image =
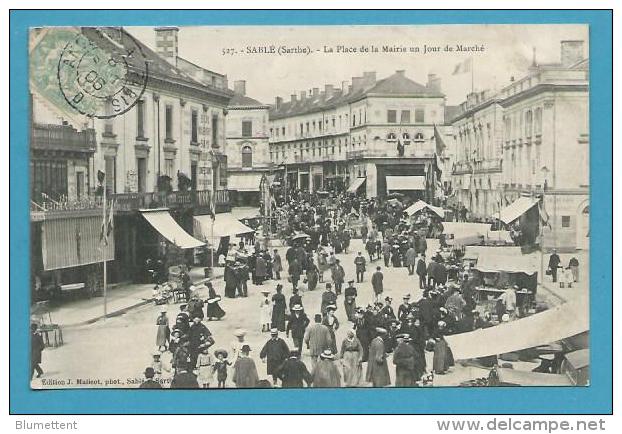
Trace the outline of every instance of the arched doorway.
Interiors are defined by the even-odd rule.
[[[589,221],[589,203],[585,200],[579,207],[577,211],[577,234],[576,232],[577,239],[576,241],[577,249],[585,250],[589,249],[589,239],[590,234]]]

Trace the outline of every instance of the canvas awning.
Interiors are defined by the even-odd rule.
[[[524,386],[573,386],[573,384],[567,376],[562,374],[554,374],[526,371],[522,371],[514,369],[504,368],[496,368],[499,383]]]
[[[420,200],[416,202],[404,210],[404,212],[411,216],[422,210],[426,208],[429,209],[437,215],[442,218],[444,218],[444,214],[445,212],[443,208],[430,205],[425,202]]]
[[[491,225],[484,223],[454,222],[443,222],[443,232],[446,236],[446,241],[448,245],[462,245],[479,244],[490,230]]]
[[[537,314],[488,328],[476,330],[472,332],[446,336],[445,338],[456,360],[462,360],[496,355],[525,349],[551,343],[574,336],[589,330],[589,301],[587,297],[578,297],[573,300]]]
[[[183,249],[187,249],[199,247],[204,245],[204,243],[194,238],[185,231],[172,217],[168,211],[168,209],[162,208],[149,210],[140,209],[140,211],[145,219],[166,239],[177,246]]]
[[[227,182],[227,187],[229,190],[242,191],[252,191],[259,192],[262,175],[254,173],[250,173],[248,174],[233,174],[229,175]]]
[[[498,213],[492,215],[492,217],[497,218],[503,222],[509,224],[518,218],[538,203],[538,199],[529,197],[521,197],[503,209]]]
[[[386,181],[387,191],[406,190],[425,190],[426,183],[425,176],[386,176]]]
[[[361,186],[365,183],[366,179],[365,177],[358,177],[360,178],[356,178],[348,188],[347,191],[349,193],[356,193]]]
[[[493,250],[480,250],[478,261],[474,269],[486,273],[491,273],[504,271],[510,273],[524,273],[530,275],[532,275],[537,272],[539,266],[538,261],[534,261],[535,257],[523,255],[507,255],[499,254],[496,247],[489,247]]]
[[[204,215],[194,216],[194,235],[200,239],[208,241],[212,236],[212,223],[213,225],[213,238],[229,237],[233,237],[254,232],[254,230],[242,223],[230,213],[219,213],[213,221],[211,215]]]
[[[511,235],[509,231],[501,230],[497,231],[489,231],[486,236],[487,241],[492,242],[502,242],[508,244],[513,244],[514,242],[511,237]]]

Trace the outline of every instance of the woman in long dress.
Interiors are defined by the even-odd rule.
[[[345,387],[357,387],[360,382],[362,374],[362,366],[363,348],[359,340],[356,336],[354,330],[349,330],[347,336],[342,343],[340,353],[340,357],[343,367]]]
[[[272,308],[272,317],[271,326],[276,328],[282,332],[286,330],[285,324],[286,320],[286,312],[287,306],[285,297],[282,293],[282,285],[278,284],[276,288],[277,293],[272,296],[273,307]]]
[[[164,307],[156,321],[157,329],[156,341],[156,345],[160,351],[166,351],[169,344],[170,338],[170,333],[169,320],[167,316],[166,310]]]
[[[310,258],[310,261],[308,265],[306,273],[308,282],[308,290],[311,291],[315,290],[317,286],[319,277],[318,274],[319,274],[317,266],[314,263],[312,258]]]
[[[212,318],[216,318],[218,320],[225,316],[225,311],[220,307],[218,302],[220,301],[221,297],[217,295],[210,281],[205,284],[209,288],[207,303],[206,312],[206,316],[208,320],[212,320]]]
[[[333,354],[337,354],[337,345],[336,341],[335,332],[339,327],[340,325],[338,320],[334,314],[335,310],[337,309],[335,305],[332,304],[326,307],[326,314],[322,320],[322,324],[328,327],[331,335],[331,344],[330,348]]]

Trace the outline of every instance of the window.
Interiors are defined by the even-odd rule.
[[[352,126],[355,126],[356,124],[356,114],[353,114],[352,117]]]
[[[245,137],[252,137],[252,121],[242,121],[242,136]]]
[[[164,167],[165,175],[170,177],[173,178],[174,172],[174,159],[166,158]]]
[[[541,135],[542,131],[542,109],[538,107],[535,111],[534,130],[535,135]]]
[[[198,113],[196,110],[192,110],[191,115],[191,142],[194,143],[198,143]]]
[[[145,137],[144,130],[144,102],[143,100],[139,100],[136,107],[137,121],[137,137]]]
[[[530,110],[526,112],[525,119],[525,136],[528,138],[532,136],[533,118],[532,111]]]
[[[252,148],[248,145],[243,147],[241,152],[242,154],[242,167],[247,168],[253,167],[252,166],[253,162],[252,161]]]
[[[389,133],[387,137],[387,141],[395,141],[397,138],[395,133]]]
[[[425,121],[425,110],[422,108],[416,108],[415,111],[415,123],[424,123]]]
[[[219,136],[219,118],[218,114],[213,114],[212,117],[212,147],[215,148],[219,147],[219,142],[218,138]]]
[[[570,226],[570,216],[561,216],[561,224],[562,228],[569,228]]]
[[[388,110],[387,113],[387,122],[390,123],[396,123],[396,118],[397,114],[396,110]]]
[[[114,122],[113,118],[106,118],[104,122],[104,134],[109,135],[114,135]],[[112,116],[114,113],[111,101],[110,100],[106,100],[104,107],[105,112],[107,117],[108,116]]]
[[[167,105],[165,109],[165,138],[168,140],[172,140],[173,132],[173,108],[171,105]]]
[[[285,127],[282,127],[282,135],[285,136],[286,132]]]
[[[47,201],[48,199],[57,200],[67,195],[67,161],[47,160],[43,160],[31,161],[32,199],[37,202]]]
[[[146,190],[147,164],[147,158],[137,158],[137,186],[138,192],[145,192]]]
[[[423,141],[424,139],[423,133],[419,132],[415,134],[414,140],[417,141]]]
[[[400,122],[403,123],[410,123],[410,110],[402,110],[401,113],[401,117]]]
[[[80,171],[79,171],[77,172],[76,173],[76,199],[80,200],[84,193],[84,172]]]
[[[106,188],[108,193],[116,193],[116,156],[106,156],[105,159]]]

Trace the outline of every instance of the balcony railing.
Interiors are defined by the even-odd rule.
[[[112,194],[108,196],[109,200],[114,201],[115,213],[133,212],[142,209],[161,207],[176,209],[193,207],[205,210],[209,210],[211,206],[211,190],[199,190],[197,191],[151,192],[137,193],[124,193]],[[77,215],[102,208],[102,196],[93,196],[79,200],[69,201],[71,200],[47,201],[41,203],[31,202],[31,215],[33,219],[39,219],[42,214],[53,213],[65,213],[65,215],[73,214]],[[214,204],[217,212],[230,211],[229,190],[217,190],[214,196]]]
[[[458,175],[472,173],[493,173],[502,171],[502,159],[498,158],[494,159],[481,160],[469,161],[459,161],[454,164],[452,172],[453,175]]]
[[[31,147],[35,149],[87,152],[95,152],[96,148],[96,135],[94,129],[86,129],[79,131],[68,125],[38,124],[33,124],[31,130]]]
[[[346,151],[346,159],[383,158],[430,158],[434,157],[434,150],[431,148],[425,148],[417,147],[417,145],[407,145],[404,150],[404,155],[400,156],[396,148],[380,149],[366,149],[350,151]]]

